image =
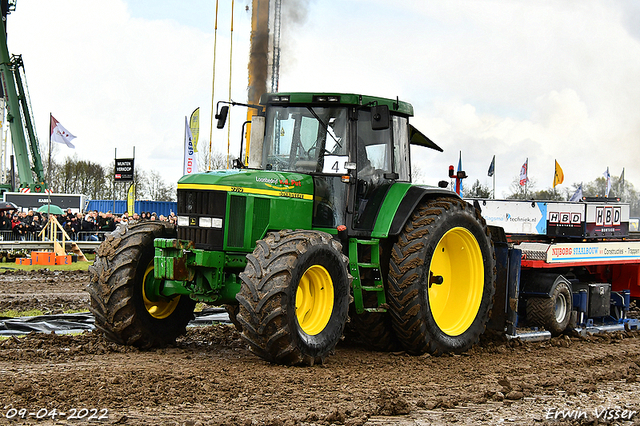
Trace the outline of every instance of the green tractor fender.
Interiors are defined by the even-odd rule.
[[[373,238],[386,238],[390,236],[398,235],[418,204],[424,199],[435,198],[438,196],[445,196],[453,198],[460,198],[456,193],[442,188],[423,186],[418,186],[407,183],[395,183],[388,191],[380,209],[372,234]]]

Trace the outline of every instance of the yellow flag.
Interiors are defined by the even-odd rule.
[[[199,107],[193,111],[191,116],[189,125],[192,135],[192,142],[195,152],[198,152],[197,147],[198,140],[199,136]]]
[[[132,183],[129,188],[127,196],[127,211],[130,217],[133,216],[134,212],[135,198],[135,185],[136,184]]]
[[[555,171],[553,185],[554,189],[558,184],[562,184],[564,180],[564,175],[562,170],[557,161],[555,161]]]

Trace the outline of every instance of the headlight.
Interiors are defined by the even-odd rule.
[[[198,226],[202,227],[213,228],[222,228],[223,220],[220,218],[200,217],[198,222]]]
[[[211,227],[212,225],[212,219],[209,217],[200,217],[199,220],[198,225],[201,227]]]
[[[189,218],[185,216],[178,216],[177,219],[177,225],[180,226],[185,226],[183,227],[189,226]]]

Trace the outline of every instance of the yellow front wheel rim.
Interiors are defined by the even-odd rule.
[[[158,300],[160,301],[152,301],[148,299],[145,290],[145,283],[149,280],[154,280],[154,273],[153,275],[154,267],[152,262],[146,269],[143,280],[142,292],[145,308],[152,317],[158,319],[164,319],[171,315],[175,310],[179,302],[180,296],[177,296],[168,301]]]
[[[484,287],[484,267],[482,255],[478,242],[468,229],[461,227],[455,227],[446,232],[440,240],[433,254],[430,265],[428,298],[432,315],[440,330],[449,336],[458,336],[465,332],[473,323],[478,313],[482,299]]]
[[[296,291],[296,296],[295,303],[297,320],[302,330],[309,335],[317,335],[326,327],[331,317],[333,311],[334,297],[334,288],[332,279],[329,273],[323,266],[317,265],[313,265],[306,270],[301,278]]]

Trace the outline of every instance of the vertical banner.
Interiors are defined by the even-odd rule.
[[[185,138],[184,155],[183,174],[185,175],[195,173],[197,172],[197,165],[195,159],[195,152],[193,147],[192,136],[188,121],[185,115]]]
[[[135,183],[132,183],[129,188],[128,190],[127,199],[127,211],[130,217],[133,216],[134,212],[135,198]]]
[[[192,141],[193,147],[195,152],[198,152],[197,147],[199,136],[199,107],[192,112],[189,125],[191,131],[192,137]]]
[[[528,157],[523,165],[522,165],[520,173],[520,178],[519,182],[520,186],[525,186],[528,181]]]
[[[605,197],[608,197],[611,189],[611,177],[609,171],[609,167],[607,167],[607,168],[604,174],[603,174],[606,180],[606,186],[605,193]]]

